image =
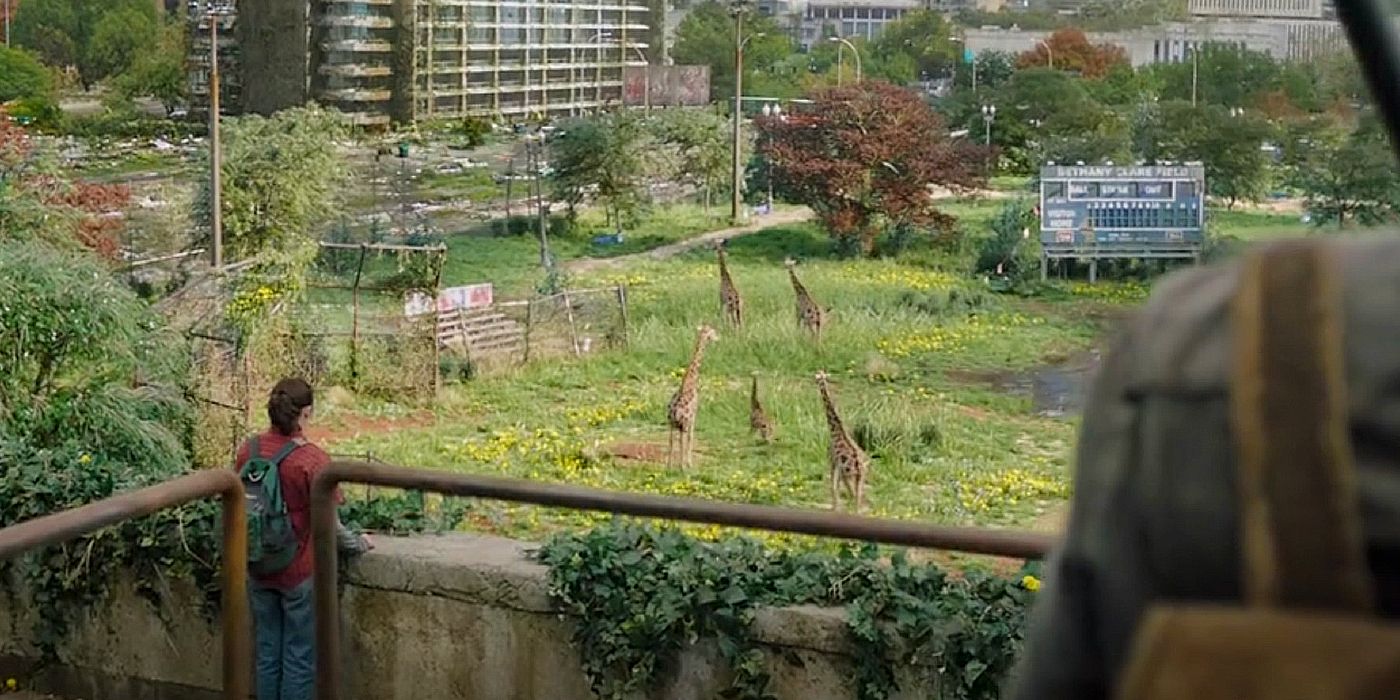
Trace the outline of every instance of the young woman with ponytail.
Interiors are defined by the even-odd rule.
[[[257,700],[311,700],[314,688],[314,621],[312,595],[313,556],[311,547],[310,490],[314,475],[331,463],[328,454],[304,438],[304,429],[313,416],[314,398],[312,387],[300,378],[286,378],[275,384],[266,406],[270,428],[246,442],[239,450],[234,466],[237,471],[250,459],[254,445],[260,458],[271,459],[291,443],[293,447],[278,465],[279,483],[297,540],[296,556],[285,569],[268,575],[253,576],[249,587],[256,642],[256,680]],[[354,534],[342,525],[338,528],[338,544],[342,552],[353,556],[373,547],[367,536]],[[337,491],[336,501],[343,502]]]

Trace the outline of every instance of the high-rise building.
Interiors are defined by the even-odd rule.
[[[234,32],[236,16],[235,7],[231,0],[188,0],[186,17],[190,34],[189,53],[187,59],[187,76],[191,115],[207,115],[210,99],[211,38],[215,34],[213,25],[217,22],[217,27],[221,113],[238,113],[242,101],[240,55]]]
[[[1321,19],[1325,17],[1324,0],[1190,0],[1188,8],[1191,15],[1205,17],[1252,18],[1287,19]]]
[[[660,27],[653,28],[647,0],[238,0],[234,32],[241,85],[235,96],[224,92],[229,111],[272,112],[313,100],[347,113],[360,125],[478,116],[496,119],[573,114],[621,103],[625,66],[645,66],[652,60],[651,47],[660,45]],[[193,50],[207,54],[207,0],[191,0],[191,30],[205,33],[204,45]],[[199,82],[200,67],[192,60],[192,86]]]

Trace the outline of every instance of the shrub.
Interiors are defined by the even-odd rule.
[[[1024,237],[1026,229],[1033,227],[1035,222],[1033,211],[1026,203],[1017,201],[1005,204],[991,223],[992,235],[982,239],[978,246],[974,269],[977,273],[1003,276],[1014,283],[1033,279],[1039,269],[1038,240]]]
[[[681,650],[699,638],[713,638],[732,672],[731,685],[721,696],[746,700],[770,699],[768,662],[751,629],[757,607],[811,604],[846,607],[848,628],[855,648],[854,673],[859,700],[893,698],[900,690],[893,670],[903,667],[926,677],[938,674],[940,697],[961,700],[995,700],[1023,639],[1025,609],[1037,584],[1030,568],[1009,579],[968,570],[964,576],[949,576],[935,565],[909,562],[900,551],[887,559],[877,547],[843,545],[836,553],[772,551],[745,537],[728,537],[712,543],[697,541],[672,528],[656,528],[620,520],[587,532],[558,534],[537,555],[549,568],[550,593],[575,626],[572,638],[595,696],[609,700],[649,695],[663,674],[673,669]]]

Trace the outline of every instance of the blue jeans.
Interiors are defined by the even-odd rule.
[[[314,617],[312,581],[308,580],[290,591],[262,587],[251,580],[249,586],[256,643],[256,700],[312,700],[314,685]]]

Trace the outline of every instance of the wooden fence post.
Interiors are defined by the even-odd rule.
[[[575,357],[581,356],[581,354],[574,316],[571,302],[567,289],[562,294],[562,298],[565,306],[569,327],[570,337]]]
[[[523,364],[529,364],[531,353],[531,337],[533,325],[533,312],[534,300],[530,299],[526,301],[526,318],[524,334],[524,355]]]
[[[359,347],[359,314],[360,304],[359,293],[363,267],[368,249],[367,244],[361,243],[360,248],[360,253],[352,289],[352,333],[351,337],[350,372],[352,380],[357,379],[359,375],[358,351]]]
[[[627,292],[627,285],[621,284],[616,289],[617,298],[619,306],[622,328],[623,349],[630,349],[629,322]]]

